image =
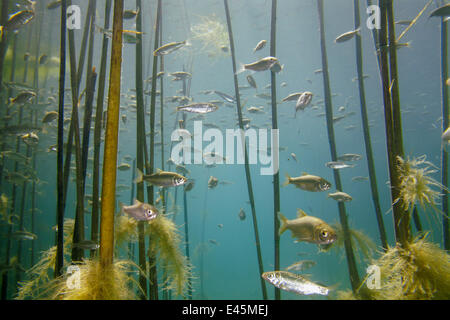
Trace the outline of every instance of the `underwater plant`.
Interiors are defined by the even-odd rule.
[[[199,23],[191,27],[192,40],[201,42],[201,46],[198,51],[206,53],[210,58],[219,58],[225,56],[229,54],[229,40],[228,33],[226,25],[219,20],[215,14],[210,15],[212,16],[199,16]]]
[[[429,205],[437,212],[436,204],[441,195],[439,191],[433,189],[432,187],[445,190],[446,188],[440,183],[430,176],[437,171],[430,167],[435,167],[432,163],[426,160],[426,156],[424,155],[420,157],[406,160],[400,157],[397,157],[397,166],[399,173],[399,196],[394,203],[400,201],[404,210],[411,211],[414,205],[417,203],[424,209]]]

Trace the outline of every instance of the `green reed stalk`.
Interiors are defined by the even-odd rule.
[[[106,270],[113,263],[114,245],[114,230],[115,196],[117,168],[117,162],[118,140],[120,95],[121,83],[122,49],[123,46],[122,41],[123,37],[122,33],[123,27],[123,0],[114,0],[114,7],[113,30],[110,70],[110,76],[108,102],[108,112],[105,136],[102,189],[100,236],[100,261],[102,268]]]
[[[388,160],[391,186],[391,195],[393,200],[399,199],[399,174],[398,169],[397,156],[403,157],[403,149],[401,127],[400,108],[398,94],[398,82],[396,56],[396,44],[392,3],[386,0],[380,0],[381,18],[381,28],[379,32],[380,58],[381,71],[385,116],[385,120]],[[403,204],[401,200],[393,203],[394,226],[396,239],[403,247],[407,247],[411,237],[409,224],[410,216],[403,208]],[[389,38],[388,35],[388,25],[389,27]]]
[[[280,248],[279,225],[278,212],[280,212],[280,197],[279,174],[278,170],[273,176],[274,212],[273,210],[274,232],[274,270],[280,270]],[[271,70],[271,96],[272,118],[272,130],[278,130],[277,110],[276,91],[276,73]],[[270,46],[270,56],[276,57],[276,18],[277,0],[272,0],[271,15],[271,23]],[[279,300],[281,297],[280,289],[275,288],[275,300]],[[275,152],[279,152],[277,149]]]
[[[258,276],[261,285],[262,297],[265,301],[267,298],[267,291],[265,281],[261,276],[264,272],[258,228],[254,197],[248,157],[247,145],[245,139],[243,145],[244,150],[245,168],[247,186],[251,208],[253,225],[259,272]],[[244,134],[244,127],[242,119],[242,111],[240,99],[238,79],[237,78],[237,74],[234,42],[230,14],[228,4],[228,0],[224,0],[224,3],[228,30],[233,71],[234,79],[235,92],[237,111],[240,130],[242,135]],[[275,86],[275,81],[273,81],[271,86]]]
[[[448,21],[441,17],[441,79],[442,101],[442,133],[449,127],[449,89],[446,82],[449,76],[448,75]],[[442,210],[444,214],[442,219],[443,229],[443,245],[446,251],[450,250],[450,239],[448,203],[448,153],[443,146],[442,149],[442,166],[441,164],[442,172],[442,184],[445,188],[441,189],[442,195]]]
[[[103,33],[101,60],[100,63],[100,67],[98,89],[96,105],[96,113],[94,131],[94,149],[93,178],[92,204],[91,225],[91,240],[97,242],[99,239],[99,193],[100,195],[99,186],[100,172],[99,168],[100,164],[101,138],[103,110],[107,67],[107,59],[109,38]],[[110,24],[111,0],[106,0],[105,7],[104,30],[108,29]],[[95,253],[91,251],[91,259]]]
[[[154,151],[155,115],[156,93],[156,86],[157,82],[156,80],[158,60],[158,56],[154,56],[153,59],[151,98],[150,105],[150,150],[149,165],[146,169],[147,174],[152,174],[154,171],[154,166],[155,160]],[[149,298],[152,300],[158,300],[158,288],[156,264],[156,257],[152,255],[149,255],[150,274],[149,275],[150,284],[149,288],[150,290]],[[154,50],[158,49],[159,41],[159,31],[161,26],[162,6],[162,1],[158,0],[157,13],[154,44]],[[154,198],[154,189],[151,185],[147,187],[147,196],[149,203],[153,204]],[[151,236],[149,236],[149,242],[152,242]]]
[[[4,60],[7,48],[7,32],[3,32],[1,39],[0,46],[0,97],[1,97],[2,97],[3,91],[3,78],[4,64]],[[2,1],[0,19],[0,25],[5,25],[9,18],[8,13],[9,1]],[[0,110],[3,110],[4,106],[4,99],[0,98],[0,107],[1,106]]]
[[[333,124],[333,115],[332,100],[329,77],[327,55],[325,40],[325,30],[323,0],[318,0],[319,23],[321,52],[322,54],[322,65],[326,114],[327,129],[332,161],[337,161],[337,154],[334,129]],[[338,202],[339,215],[341,224],[343,229],[344,241],[344,245],[349,273],[350,281],[353,292],[357,290],[360,285],[360,281],[357,268],[351,241],[347,215],[345,206],[343,202]],[[333,170],[336,189],[342,191],[342,185],[339,172],[338,170]]]
[[[144,149],[145,137],[145,116],[143,98],[143,79],[142,72],[143,68],[142,39],[142,34],[137,34],[136,53],[136,70],[135,74],[137,105],[137,115],[136,138],[137,143],[136,160],[136,166],[142,173],[144,170],[144,157],[146,157],[146,153]],[[138,239],[139,261],[140,268],[146,273],[147,272],[145,252],[144,223],[139,221],[138,226]],[[139,12],[136,18],[136,30],[141,33],[142,29],[142,5],[141,0],[136,0],[136,10]],[[136,185],[137,191],[137,200],[145,203],[144,194],[144,183],[140,183]],[[145,274],[139,274],[139,282],[145,293],[147,293],[147,282]],[[146,300],[146,296],[142,294],[140,298]]]
[[[366,151],[367,163],[369,172],[371,191],[380,237],[383,250],[386,251],[388,247],[387,239],[380,203],[377,184],[375,166],[372,147],[371,143],[369,123],[368,122],[368,114],[366,104],[364,79],[363,74],[363,62],[362,45],[361,36],[356,36],[356,60],[358,79],[358,83],[362,121],[364,138]],[[355,30],[360,27],[361,23],[359,2],[358,0],[354,0],[354,8]]]

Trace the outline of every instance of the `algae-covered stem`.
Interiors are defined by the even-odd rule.
[[[93,201],[91,219],[91,240],[97,242],[99,238],[99,182],[100,172],[99,168],[100,164],[100,149],[101,141],[102,121],[106,79],[107,65],[107,59],[109,39],[106,34],[103,34],[101,59],[99,75],[98,90],[97,94],[96,109],[94,132],[94,144],[93,182],[92,201]],[[110,22],[111,0],[106,0],[105,7],[104,29],[108,29]],[[91,257],[93,256],[96,251],[91,251]]]
[[[257,220],[253,190],[248,159],[248,154],[245,139],[243,145],[244,151],[245,169],[247,185],[252,214],[252,217],[257,255],[259,271],[259,275],[264,273],[260,241],[259,236]],[[238,81],[236,71],[236,66],[235,51],[231,20],[228,4],[228,0],[224,0],[224,3],[228,30],[233,71],[234,79],[235,92],[237,111],[240,130],[243,132],[244,128],[243,124]],[[257,277],[261,280],[260,281],[263,299],[267,299],[267,291],[264,279],[260,276]]]
[[[333,122],[333,117],[332,102],[328,68],[327,54],[325,42],[324,15],[323,0],[318,0],[319,27],[320,35],[320,41],[322,57],[322,70],[324,86],[324,91],[326,114],[327,129],[332,161],[337,161],[337,155],[334,131]],[[350,236],[350,232],[348,222],[345,206],[343,202],[338,202],[339,215],[341,224],[343,229],[344,241],[344,245],[352,290],[355,292],[360,285],[360,281],[358,273]],[[337,170],[333,170],[336,189],[342,191],[342,186],[339,171]]]
[[[278,170],[273,176],[274,209],[273,213],[274,225],[274,266],[275,270],[280,270],[280,256],[279,233],[279,226],[278,213],[280,210],[280,197],[279,174]],[[277,115],[276,86],[276,73],[271,70],[271,90],[272,124],[272,130],[278,130]],[[270,56],[276,57],[276,18],[277,0],[272,0],[271,15],[271,23],[270,46]],[[281,298],[281,294],[280,289],[275,287],[275,299],[278,300]]]
[[[144,149],[145,139],[145,117],[143,97],[143,80],[142,69],[143,71],[142,36],[140,33],[142,29],[142,5],[141,0],[136,0],[136,10],[138,13],[136,19],[137,42],[136,45],[136,65],[135,80],[136,92],[137,114],[136,137],[136,166],[142,173],[144,169],[144,157],[146,153]],[[138,246],[139,254],[138,256],[140,269],[145,273],[147,269],[146,265],[145,250],[144,222],[138,222]],[[146,299],[147,289],[147,280],[145,274],[140,273],[139,279],[140,286],[146,294],[141,293],[140,299]],[[144,202],[144,183],[139,183],[136,187],[137,190],[136,195],[137,200]]]
[[[449,127],[449,89],[447,84],[448,74],[448,22],[444,16],[441,20],[441,79],[442,101],[442,133]],[[446,251],[450,250],[449,220],[448,203],[448,152],[442,147],[442,161],[441,159],[442,167],[442,184],[445,188],[442,191],[442,210],[444,214],[442,219],[443,227],[443,244]]]
[[[358,80],[361,114],[363,129],[367,161],[372,196],[380,237],[380,239],[383,250],[387,250],[388,246],[387,239],[380,203],[377,184],[375,166],[372,147],[371,143],[369,123],[368,122],[368,115],[366,103],[364,79],[363,74],[363,57],[361,36],[355,37],[356,43],[355,47],[356,49],[356,60]],[[354,0],[354,7],[355,29],[359,28],[361,24],[359,0]]]
[[[393,202],[393,206],[394,226],[396,239],[403,247],[407,247],[410,239],[410,230],[409,226],[410,216],[402,207],[402,200],[394,201],[399,198],[399,173],[397,165],[397,156],[403,156],[403,151],[401,147],[399,151],[398,143],[402,138],[397,135],[401,134],[401,124],[395,123],[396,119],[400,116],[399,111],[400,106],[393,103],[399,103],[399,99],[391,99],[391,90],[398,89],[398,81],[396,65],[388,65],[388,54],[396,54],[395,49],[387,51],[388,45],[387,35],[388,21],[389,19],[389,28],[393,29],[393,17],[388,19],[388,15],[392,15],[392,4],[385,0],[380,0],[381,22],[381,27],[378,33],[379,37],[379,44],[380,48],[379,53],[380,69],[382,81],[384,108],[387,149],[388,160],[391,189],[391,195]],[[389,47],[395,48],[395,34],[389,36]],[[395,62],[395,58],[390,60],[390,62]],[[392,109],[397,109],[396,113]],[[390,5],[390,10],[387,9]]]
[[[154,55],[153,57],[152,72],[152,80],[150,110],[150,150],[149,165],[146,169],[147,174],[152,174],[154,171],[155,157],[154,153],[155,119],[156,91],[156,85],[157,83],[156,78],[157,72],[158,56]],[[150,282],[149,293],[149,298],[152,300],[158,300],[158,288],[156,264],[156,257],[152,253],[149,256],[150,271],[149,278]],[[162,5],[162,1],[158,0],[157,11],[157,15],[155,25],[154,51],[158,48],[159,42],[159,29],[161,25]],[[153,186],[147,186],[147,196],[149,204],[153,204],[154,198],[154,190]],[[152,243],[151,235],[149,235],[149,243]]]
[[[107,268],[112,264],[114,251],[114,226],[115,198],[118,139],[119,117],[122,53],[123,8],[123,0],[114,0],[114,10],[110,74],[108,101],[108,106],[107,110],[108,114],[106,126],[103,168],[101,212],[100,235],[100,262],[103,269]]]
[[[3,93],[3,80],[4,60],[5,56],[7,47],[7,32],[3,32],[1,36],[0,49],[0,97]],[[0,19],[0,25],[5,25],[8,20],[8,13],[9,1],[2,1]],[[4,99],[0,99],[0,104],[1,108],[0,110],[3,111],[4,103]]]

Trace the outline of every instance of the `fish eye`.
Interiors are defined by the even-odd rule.
[[[328,236],[328,232],[324,230],[320,232],[322,233],[321,234],[323,238],[327,238]]]

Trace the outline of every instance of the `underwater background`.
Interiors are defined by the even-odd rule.
[[[0,121],[2,152],[1,193],[7,204],[2,209],[0,232],[0,263],[6,267],[17,256],[21,267],[2,271],[2,299],[15,299],[21,286],[16,282],[33,279],[26,271],[39,261],[43,252],[56,245],[57,201],[56,152],[49,150],[57,141],[57,120],[46,123],[41,121],[48,111],[58,111],[58,93],[60,58],[60,7],[49,9],[50,1],[36,1],[34,19],[15,32],[7,32],[7,43],[3,64]],[[324,94],[317,0],[281,0],[277,2],[276,39],[276,56],[283,68],[276,75],[276,94],[279,135],[279,185],[280,211],[289,219],[294,219],[298,208],[332,226],[340,222],[337,202],[326,195],[336,191],[332,169],[324,164],[332,161],[325,113]],[[255,237],[244,164],[219,164],[208,166],[204,164],[185,164],[190,173],[182,174],[196,183],[191,191],[184,191],[182,186],[165,188],[164,199],[157,204],[145,197],[145,202],[153,203],[175,223],[180,238],[179,249],[184,256],[188,244],[192,271],[192,299],[262,299],[261,278],[255,246]],[[204,90],[215,90],[235,97],[235,91],[224,2],[217,0],[162,0],[160,43],[187,41],[187,45],[164,56],[163,65],[163,91],[159,79],[156,88],[163,96],[156,96],[154,168],[176,171],[167,161],[171,156],[171,136],[182,117],[171,97],[182,96],[183,85],[192,102],[218,101],[219,110],[204,115],[188,114],[183,125],[193,134],[193,121],[202,121],[204,129],[215,126],[222,131],[239,128],[236,105]],[[353,243],[359,277],[363,280],[370,262],[383,254],[369,180],[352,177],[369,177],[361,116],[354,39],[340,43],[334,42],[338,36],[354,29],[354,2],[349,0],[324,0],[325,39],[333,112],[334,116],[346,115],[333,123],[337,154],[360,154],[363,158],[351,163],[356,166],[339,170],[343,190],[353,198],[345,206],[349,227],[358,232],[366,247]],[[400,41],[408,46],[397,48],[398,75],[405,160],[424,156],[437,167],[430,177],[441,182],[442,129],[441,20],[428,17],[430,12],[444,3],[432,0],[430,5]],[[366,27],[366,1],[359,1],[360,8],[364,79],[368,118],[381,211],[389,247],[396,244],[389,177],[382,85],[372,31]],[[121,90],[117,165],[130,164],[117,172],[116,191],[116,218],[122,214],[120,202],[129,206],[136,197],[135,170],[137,136],[136,87],[136,44],[124,41],[122,53]],[[315,266],[303,272],[311,281],[330,287],[333,294],[339,290],[351,290],[344,246],[338,241],[326,251],[313,243],[295,242],[289,230],[279,236],[280,271],[301,260],[314,260]],[[269,56],[272,0],[229,0],[229,5],[237,64],[247,64]],[[264,271],[274,271],[274,176],[260,174],[261,163],[250,165],[262,261]],[[243,116],[250,119],[250,128],[272,128],[272,108],[270,95],[271,71],[247,72],[237,74]],[[70,4],[80,7],[81,27],[73,30],[77,64],[81,50],[89,2],[95,2],[95,21],[90,59],[98,74],[100,68],[106,0],[74,1]],[[142,80],[151,78],[153,58],[157,1],[142,0]],[[28,149],[21,136],[25,133],[8,132],[10,126],[19,124],[18,106],[9,107],[8,100],[23,91],[37,89],[41,105],[31,102],[24,103],[22,124],[36,123],[39,142]],[[444,249],[441,211],[419,207],[418,212],[427,240]],[[94,123],[92,119],[85,185],[84,221],[85,239],[90,240],[91,227]],[[286,174],[297,178],[303,172],[319,176],[331,182],[332,186],[328,192],[309,192],[290,185],[282,186]],[[15,169],[15,161],[3,153],[10,150],[31,158],[37,179],[28,178],[25,183],[13,183],[4,177]],[[398,0],[394,2],[395,20],[413,20],[429,1],[422,0]],[[73,152],[64,215],[65,219],[74,219],[77,205],[75,156]],[[65,111],[64,144],[67,140],[72,108],[69,49],[66,49]],[[288,94],[303,91],[313,92],[312,104],[296,113],[294,101],[280,102]],[[151,81],[144,81],[145,136],[149,148],[150,128]],[[132,239],[131,244],[116,247],[115,258],[130,258],[137,263],[138,242]],[[183,295],[164,291],[164,265],[158,263],[159,299],[182,299]],[[282,291],[280,299],[333,299],[337,296],[303,295]],[[28,1],[8,1],[8,15],[27,9]],[[107,110],[111,42],[110,38],[107,58],[105,97],[102,109]],[[33,240],[15,240],[9,235],[16,230],[31,232],[38,237]],[[173,81],[170,72],[187,71],[193,76],[186,81]],[[86,94],[78,108],[80,129],[82,133]],[[123,20],[123,30],[136,30],[136,18]],[[160,135],[160,99],[163,99],[164,137]],[[275,287],[265,281],[268,299],[275,299]],[[136,0],[124,0],[124,10],[136,10]],[[87,87],[85,69],[80,77],[79,94]],[[258,85],[256,89],[249,86],[246,77],[250,73]],[[264,38],[268,45],[254,53],[254,47]],[[207,185],[211,176],[216,177],[220,184],[212,188]],[[185,242],[186,212],[188,217],[189,243]],[[102,175],[103,141],[100,150],[100,184]],[[263,112],[249,113],[247,107],[260,107]],[[92,115],[97,108],[98,77]],[[397,36],[408,26],[398,24],[396,28]],[[44,64],[37,61],[44,54],[49,57]],[[413,238],[419,234],[411,221]],[[16,169],[22,173],[28,170],[20,164]],[[161,138],[164,144],[164,154],[161,158]],[[245,220],[239,217],[241,209],[245,212]],[[108,29],[112,29],[113,9]],[[155,200],[161,195],[155,187]],[[225,156],[225,150],[215,150]]]

